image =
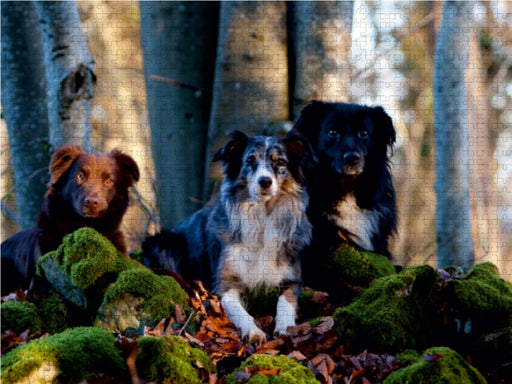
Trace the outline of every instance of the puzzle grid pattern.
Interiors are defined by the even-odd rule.
[[[145,85],[142,53],[139,42],[137,2],[84,2],[78,5],[83,18],[81,27],[95,61],[95,68],[98,79],[91,116],[94,132],[93,141],[99,151],[107,151],[118,145],[135,157],[141,168],[142,179],[138,184],[138,190],[150,207],[156,210],[152,161],[148,154],[150,146],[149,126],[145,101]],[[397,25],[400,32],[406,32],[407,15],[402,11],[398,11],[389,4],[383,4],[381,9],[372,18],[367,7],[357,1],[354,11],[352,44],[353,48],[352,58],[358,69],[372,63],[376,53],[387,53],[373,64],[378,77],[373,84],[363,79],[351,87],[359,102],[383,105],[393,117],[400,135],[395,150],[396,166],[393,172],[399,175],[405,171],[401,167],[402,153],[409,150],[409,138],[404,136],[412,120],[409,113],[401,113],[398,107],[405,80],[403,75],[392,69],[392,64],[400,61],[401,55],[389,33]],[[487,224],[496,227],[499,236],[498,253],[491,262],[509,266],[503,276],[512,281],[512,147],[511,128],[502,131],[496,141],[494,158],[496,162],[495,190],[497,195],[497,219]],[[145,218],[140,208],[132,207],[125,220],[127,229],[140,234],[145,230]],[[495,86],[498,90],[490,101],[494,108],[509,104],[512,93],[512,85],[506,82]],[[9,168],[7,133],[2,119],[1,141],[2,155],[1,162],[3,178]],[[475,21],[485,20],[485,8],[477,6],[475,10]],[[372,22],[379,24],[382,41],[377,46],[374,41],[375,31]],[[496,18],[502,20],[506,19],[506,9],[497,5]],[[401,187],[398,195],[412,192],[410,188]],[[507,120],[510,127],[510,112],[505,112],[502,122]],[[424,202],[425,205],[435,206],[435,201],[431,199]],[[140,235],[133,240],[133,247],[140,241]],[[423,261],[428,261],[428,254],[423,254]],[[3,182],[2,195],[6,192],[6,186]],[[471,158],[476,163],[485,159]],[[430,184],[423,188],[433,188]],[[432,249],[431,244],[426,253]]]

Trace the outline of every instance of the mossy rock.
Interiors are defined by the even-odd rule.
[[[174,313],[175,304],[179,305],[183,310],[188,310],[188,295],[172,277],[155,275],[151,270],[144,268],[138,268],[121,272],[117,280],[109,286],[105,293],[103,304],[99,308],[95,325],[106,329],[112,332],[141,334],[145,325],[154,326],[164,318],[170,318]]]
[[[201,366],[209,371],[213,370],[212,364],[210,359],[206,353],[197,348],[193,347],[178,337],[172,336],[165,336],[163,337],[142,337],[137,340],[139,351],[136,361],[137,370],[140,376],[148,381],[155,382],[162,384],[197,384],[201,383],[202,377],[197,362],[201,363]]]
[[[384,380],[383,384],[406,384],[411,383],[434,384],[485,384],[486,380],[477,370],[468,363],[456,352],[446,347],[434,347],[425,351],[424,355],[418,361],[407,367],[394,372]],[[428,362],[425,357],[429,360]]]
[[[282,355],[278,356],[256,354],[251,356],[241,364],[241,366],[227,376],[226,384],[235,384],[239,382],[236,377],[238,372],[242,372],[246,369],[252,370],[251,368],[257,367],[256,372],[259,370],[271,370],[280,369],[276,375],[272,374],[265,375],[256,373],[246,381],[243,381],[248,384],[320,384],[311,370],[303,365],[295,359],[290,359]]]
[[[110,333],[99,328],[91,327],[81,327],[77,328],[71,328],[61,333],[44,338],[34,340],[11,351],[1,358],[1,375],[3,384],[18,383],[22,382],[48,384],[76,382],[93,378],[101,374],[108,374],[122,381],[128,378],[125,364],[120,352],[115,346],[115,339]]]
[[[107,286],[115,280],[120,272],[125,270],[143,267],[137,261],[125,258],[108,239],[92,228],[84,227],[64,237],[62,244],[56,250],[46,254],[37,261],[37,273],[48,280],[55,290],[64,297],[67,301],[72,303],[82,310],[90,311],[89,315],[95,311],[102,301]]]
[[[343,244],[329,255],[329,263],[330,267],[338,277],[339,281],[355,286],[368,287],[375,279],[386,276],[392,275],[396,273],[394,266],[386,256],[368,251],[359,251],[349,245]]]
[[[63,331],[69,326],[68,321],[68,309],[61,297],[55,294],[53,294],[40,299],[37,304],[38,312],[42,322],[43,331],[52,334],[58,333]]]
[[[44,272],[39,267],[46,258],[52,258],[55,263],[69,276],[72,284],[80,289],[84,290],[92,285],[103,275],[109,273],[118,273],[124,270],[141,267],[140,263],[124,257],[107,238],[102,235],[92,228],[84,227],[64,237],[63,241],[56,251],[53,251],[43,256],[38,263],[38,269],[39,273]]]
[[[331,300],[342,301],[346,303],[351,301],[362,289],[366,288],[375,280],[381,277],[392,275],[396,273],[395,268],[387,257],[383,255],[371,252],[358,250],[347,244],[342,244],[330,252],[326,258],[321,263],[322,276],[312,288],[328,292],[331,296]]]
[[[472,338],[495,330],[512,326],[512,289],[508,283],[500,277],[497,267],[490,263],[483,263],[474,266],[466,275],[465,280],[452,280],[444,290],[448,300],[448,307],[450,311],[450,319],[455,332]]]
[[[432,341],[433,337],[440,325],[440,317],[439,312],[432,298],[432,289],[438,275],[435,269],[427,265],[423,265],[406,269],[397,274],[380,278],[358,296],[354,300],[350,305],[339,309],[334,313],[335,322],[340,341],[344,343],[355,353],[365,349],[390,353],[397,352],[408,348],[413,349],[425,349]]]
[[[29,329],[31,334],[37,336],[41,334],[42,324],[41,320],[38,314],[38,310],[35,304],[25,301],[7,301],[1,304],[1,328],[2,332],[9,329],[19,334]]]

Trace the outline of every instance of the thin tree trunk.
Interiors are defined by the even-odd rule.
[[[445,3],[441,25],[438,35],[434,61],[434,72],[433,85],[434,97],[436,165],[437,218],[436,223],[438,266],[443,267],[454,264],[468,269],[474,262],[474,253],[471,232],[471,217],[469,188],[470,176],[470,157],[468,137],[467,96],[465,77],[468,60],[468,50],[473,24],[473,3],[449,1]]]
[[[34,224],[46,190],[48,155],[48,127],[46,103],[45,73],[43,62],[43,52],[40,42],[40,32],[37,15],[32,2],[1,2],[1,83],[2,112],[8,130],[11,159],[14,176],[14,182],[18,214],[18,222],[22,229]]]
[[[349,101],[349,95],[351,72],[350,56],[352,23],[353,17],[353,1],[345,1],[329,2],[323,1],[300,1],[295,3],[294,10],[295,32],[294,55],[296,59],[294,95],[293,100],[293,114],[294,118],[298,117],[302,109],[310,100],[315,99],[326,101]]]
[[[157,193],[161,220],[164,227],[172,228],[180,221],[201,207],[207,131],[210,109],[218,18],[219,4],[215,2],[206,3],[196,2],[141,2],[141,38],[143,50],[153,155],[155,164]]]
[[[271,124],[289,120],[288,87],[288,72],[286,28],[286,4],[282,2],[265,2],[221,2],[219,29],[212,106],[208,132],[208,142],[205,169],[209,170],[206,175],[203,193],[204,199],[209,199],[222,177],[220,167],[216,164],[212,166],[211,162],[214,151],[224,144],[230,131],[237,129],[251,135],[264,132]]]
[[[490,261],[498,266],[499,252],[499,244],[497,210],[497,190],[496,177],[497,165],[493,155],[493,150],[491,146],[491,136],[488,111],[491,107],[488,98],[489,83],[486,69],[482,60],[482,54],[479,44],[478,36],[475,30],[472,37],[470,45],[469,62],[467,74],[469,125],[469,139],[472,163],[471,178],[471,202],[473,221],[473,238],[475,242],[475,258],[477,262]]]
[[[94,64],[81,31],[81,25],[75,1],[37,1],[34,2],[40,21],[42,31],[47,83],[49,134],[51,144],[54,150],[64,144],[72,143],[81,145],[86,149],[91,149],[91,136],[90,113],[95,81]]]

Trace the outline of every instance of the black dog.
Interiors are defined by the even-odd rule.
[[[392,147],[396,134],[391,119],[381,107],[371,107],[352,104],[313,101],[301,111],[300,117],[287,137],[301,136],[309,141],[318,159],[318,163],[312,163],[306,175],[310,197],[308,214],[314,227],[312,244],[308,253],[303,256],[303,270],[305,283],[314,285],[326,279],[318,274],[318,255],[327,253],[329,249],[343,242],[347,242],[357,248],[383,254],[391,258],[388,248],[388,238],[396,231],[397,221],[395,194],[389,167],[388,149]],[[311,255],[314,250],[315,256]]]
[[[242,336],[252,341],[261,341],[265,339],[265,335],[242,305],[241,294],[262,286],[279,288],[280,294],[277,304],[274,333],[285,334],[288,326],[295,325],[295,315],[297,304],[297,295],[302,286],[299,251],[310,242],[311,228],[306,212],[308,201],[307,193],[303,187],[302,164],[309,151],[309,145],[304,139],[296,137],[284,139],[263,136],[249,137],[235,130],[229,142],[214,155],[214,161],[222,161],[225,177],[218,196],[213,202],[182,222],[171,232],[164,232],[146,240],[143,246],[147,266],[159,266],[178,272],[186,279],[200,279],[207,285],[213,284],[214,291],[221,296],[221,302],[229,317],[241,330]]]

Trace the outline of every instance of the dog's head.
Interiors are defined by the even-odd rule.
[[[257,136],[250,137],[239,131],[234,131],[226,145],[215,153],[213,161],[222,161],[224,173],[227,181],[236,189],[244,189],[248,194],[250,199],[255,202],[266,202],[278,196],[283,192],[291,193],[300,188],[303,181],[303,160],[310,154],[309,145],[305,140],[299,137],[281,139],[274,137]]]
[[[353,104],[339,103],[328,103],[313,101],[302,110],[301,115],[288,136],[298,135],[306,138],[311,144],[321,164],[325,164],[334,174],[348,176],[357,176],[363,173],[370,164],[387,164],[387,149],[392,147],[396,137],[396,133],[391,119],[381,107],[371,107]]]
[[[107,212],[111,204],[117,204],[117,200],[122,200],[126,198],[128,188],[139,180],[139,169],[135,161],[129,156],[116,149],[107,155],[84,152],[80,146],[69,146],[62,147],[55,152],[50,163],[50,179],[48,195],[58,193],[63,199],[71,204],[77,214],[83,217],[94,218],[100,217]]]

